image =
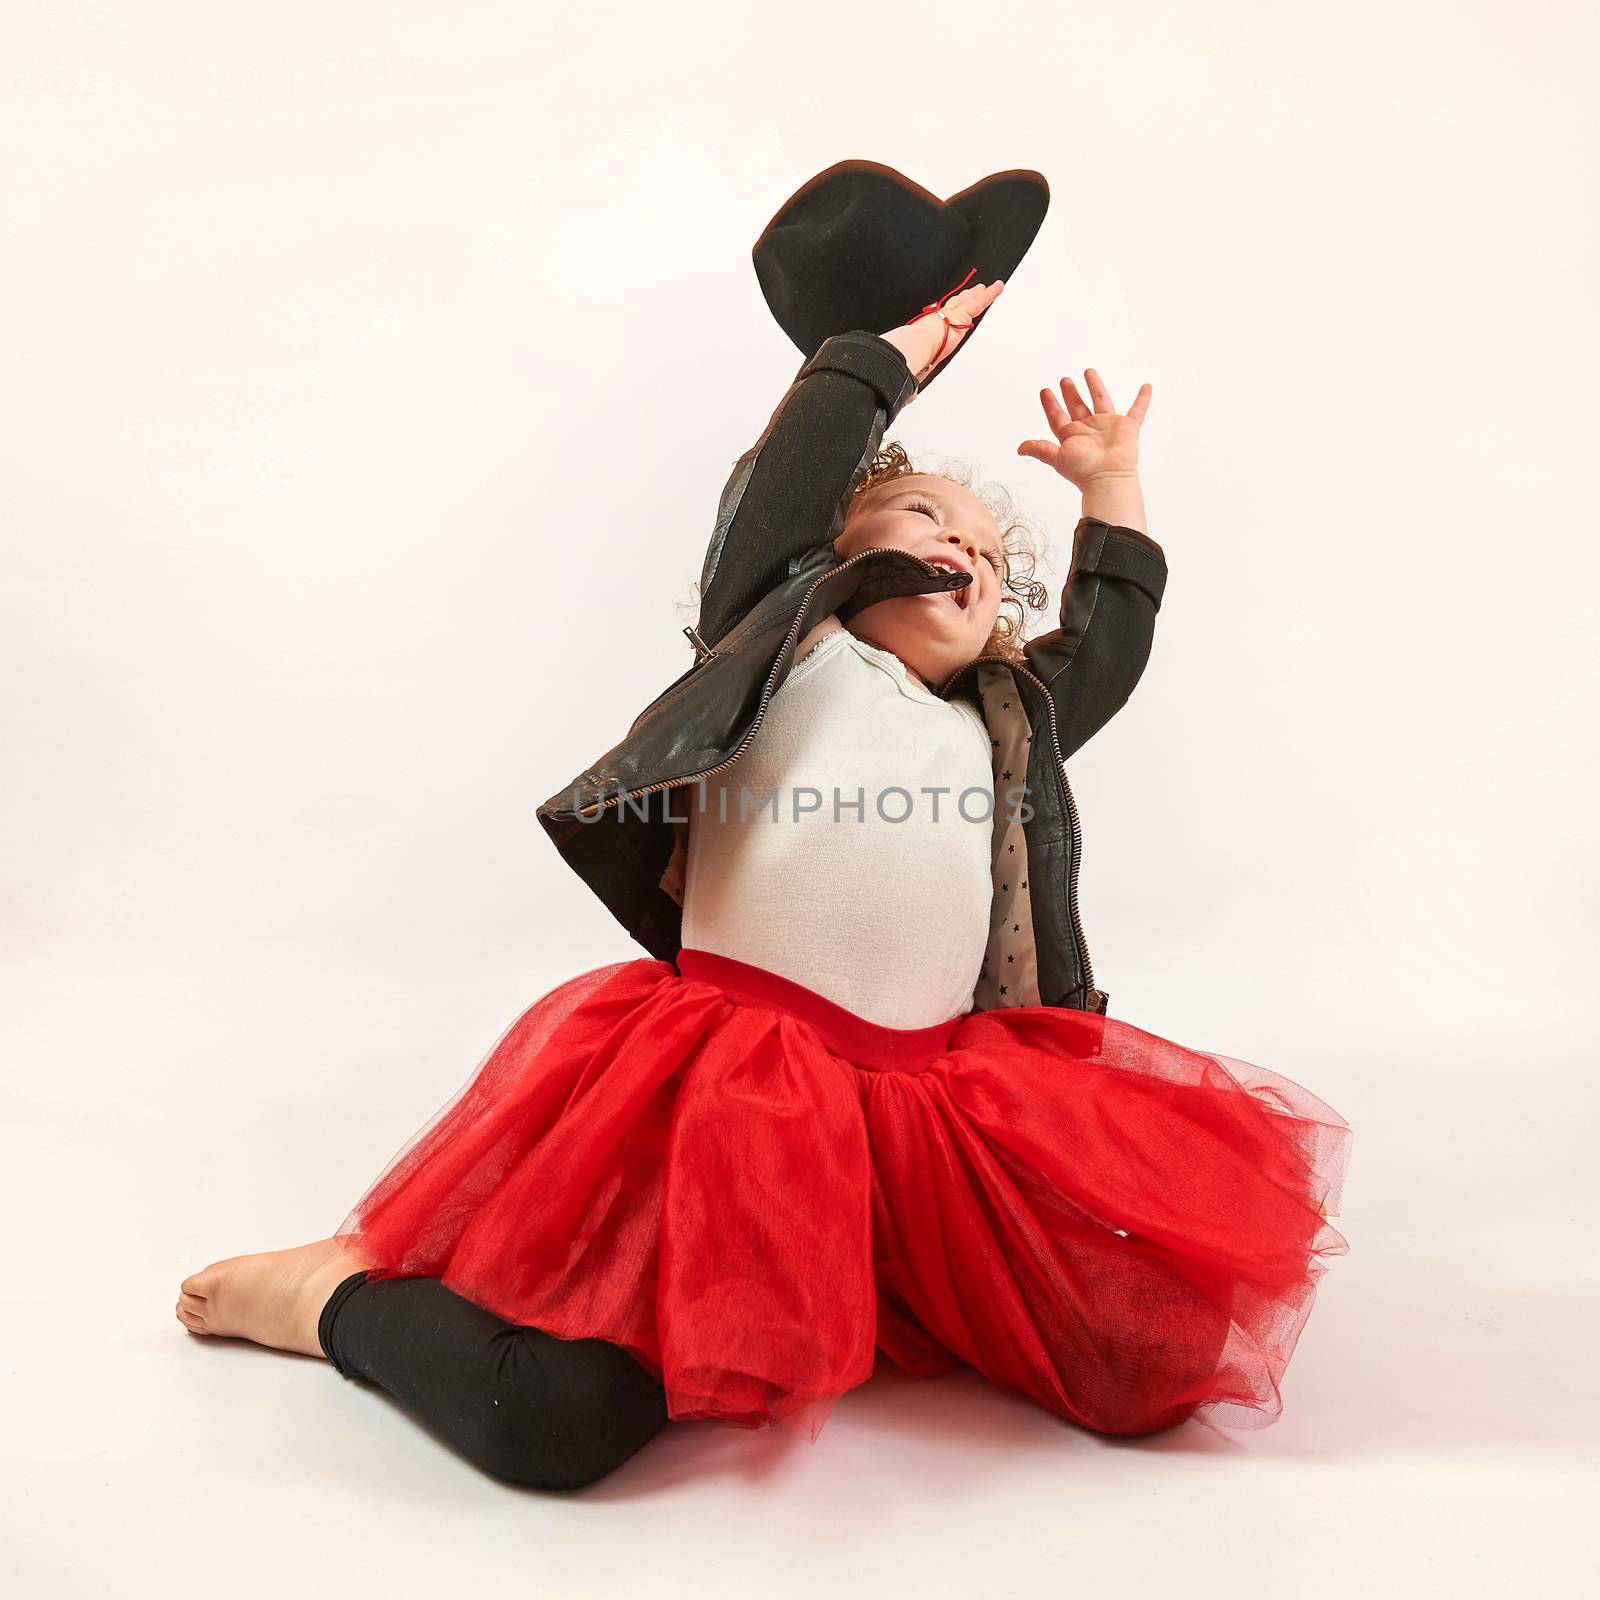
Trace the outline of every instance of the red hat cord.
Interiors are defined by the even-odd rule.
[[[948,342],[950,331],[954,328],[965,331],[975,325],[972,321],[962,325],[953,325],[942,309],[945,302],[962,289],[975,274],[977,268],[973,267],[957,285],[948,291],[935,302],[929,303],[907,321],[907,325],[935,312],[940,315],[945,325],[941,343],[933,357],[917,376],[918,384],[938,365]]]

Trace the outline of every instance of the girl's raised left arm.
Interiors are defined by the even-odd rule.
[[[1025,440],[1017,452],[1043,461],[1081,490],[1084,511],[1075,530],[1072,566],[1062,593],[1059,627],[1023,644],[1030,668],[1044,680],[1057,707],[1057,733],[1064,757],[1086,743],[1126,702],[1145,669],[1168,573],[1163,550],[1145,531],[1145,511],[1137,467],[1139,432],[1152,390],[1144,384],[1126,414],[1118,414],[1097,372],[1088,368],[1085,375],[1094,406],[1085,404],[1070,376],[1060,380],[1065,410],[1048,389],[1040,392],[1054,440]]]

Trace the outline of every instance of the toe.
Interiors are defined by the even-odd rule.
[[[224,1325],[226,1319],[220,1314],[225,1310],[224,1298],[214,1294],[210,1297],[183,1289],[180,1293],[177,1310],[180,1319],[195,1332],[214,1333],[229,1331]]]
[[[205,1297],[214,1294],[221,1283],[228,1274],[232,1263],[243,1258],[235,1257],[217,1261],[184,1279],[180,1286],[181,1291]]]

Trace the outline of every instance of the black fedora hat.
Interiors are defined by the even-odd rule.
[[[752,250],[755,273],[774,317],[807,359],[833,334],[859,329],[881,334],[901,325],[960,286],[1010,279],[1041,227],[1050,200],[1047,182],[1039,172],[1022,168],[995,173],[943,200],[893,168],[866,160],[845,160],[825,169],[790,196],[763,229]],[[934,380],[956,352],[949,353],[919,386],[919,392]],[[972,340],[987,311],[980,313],[958,350]]]

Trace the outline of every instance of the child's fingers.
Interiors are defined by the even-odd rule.
[[[1146,414],[1152,392],[1152,386],[1148,382],[1143,385],[1129,409],[1127,415],[1136,421],[1141,422]]]
[[[1061,388],[1069,414],[1075,420],[1086,418],[1092,414],[1090,408],[1083,400],[1070,376],[1064,376],[1061,380]],[[1054,396],[1047,390],[1041,392],[1049,396],[1050,402],[1054,405]]]
[[[1044,408],[1048,424],[1058,440],[1064,438],[1074,419],[1063,407],[1052,391],[1044,387],[1040,392],[1041,403]]]
[[[958,306],[968,319],[984,310],[997,299],[1004,288],[1004,280],[996,280],[990,284],[980,284],[963,291],[945,304],[947,312]]]
[[[1115,412],[1115,407],[1105,386],[1095,369],[1085,369],[1085,376],[1094,404],[1094,412]]]

